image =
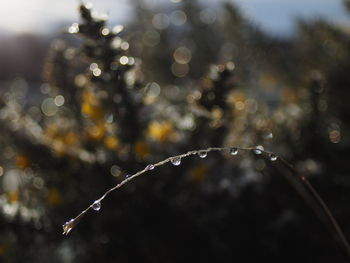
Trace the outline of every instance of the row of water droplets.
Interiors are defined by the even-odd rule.
[[[206,149],[208,150],[193,151],[188,154],[182,156],[178,156],[172,157],[169,159],[171,163],[175,166],[179,166],[181,163],[182,157],[187,157],[191,154],[193,155],[197,155],[197,153],[200,158],[206,158],[208,154],[208,152],[212,151],[214,149]],[[63,234],[68,234],[76,224],[74,219],[72,219],[68,221],[63,225],[63,230],[64,230]],[[101,198],[99,199],[94,201],[90,206],[94,211],[100,211],[101,207]],[[264,152],[265,152],[263,147],[262,146],[258,146],[252,149],[252,150],[256,155],[260,155]],[[239,149],[240,148],[234,147],[230,147],[229,151],[232,156],[234,156],[238,155]],[[275,161],[279,158],[276,154],[272,153],[268,153],[269,158],[271,161]],[[148,164],[145,168],[144,171],[148,171],[154,169],[156,165],[152,164]],[[132,175],[128,174],[125,176],[125,180],[126,179],[130,178],[131,176]],[[227,148],[218,148],[217,150],[221,151]]]
[[[181,157],[182,156],[177,156],[169,158],[169,160],[174,166],[178,166],[181,164],[182,158],[182,157],[186,157],[190,155],[197,155],[201,158],[206,158],[209,152],[213,150],[208,149],[206,150],[193,151],[191,152]],[[260,155],[264,152],[264,148],[261,146],[257,146],[257,147],[253,149],[253,151],[256,155]],[[235,147],[230,147],[229,150],[231,155],[234,156],[238,154],[239,148]],[[152,170],[156,167],[155,166],[154,164],[148,164],[145,168],[144,170],[147,171]],[[276,161],[278,156],[272,153],[271,153],[269,154],[271,162],[272,161]],[[125,174],[125,179],[131,178],[131,174],[127,174],[126,176]],[[227,148],[218,148],[220,151],[225,149]]]
[[[197,155],[201,158],[206,158],[209,151],[211,150],[201,150],[197,152],[197,151],[192,152],[192,154],[199,154]],[[174,166],[179,166],[181,163],[181,157],[179,156],[178,156],[171,158],[170,161]],[[257,146],[257,147],[253,149],[253,151],[256,155],[260,155],[264,152],[264,148],[261,146]],[[233,147],[229,149],[231,155],[234,156],[238,154],[239,148]],[[278,157],[277,156],[277,155],[273,153],[269,153],[269,159],[272,161],[276,161]],[[222,150],[221,148],[220,150]]]
[[[91,206],[92,209],[96,211],[99,211],[101,208],[101,200],[99,199],[97,200],[95,200]],[[146,166],[145,170],[153,170],[155,167],[155,165],[151,164],[150,164]],[[125,177],[126,180],[128,178],[132,176],[129,174],[128,173]]]
[[[172,158],[171,157],[170,162],[175,166],[179,166],[181,163],[181,157],[177,156]],[[199,151],[194,151],[193,154],[197,154],[201,158],[206,158],[208,154],[208,150],[203,150]],[[100,200],[96,200],[91,206],[93,210],[98,211],[101,209],[101,202]],[[259,146],[254,149],[253,150],[256,155],[258,155],[262,154],[264,150],[263,147]],[[233,157],[234,156],[238,154],[238,148],[234,147],[230,148],[230,153]],[[271,153],[269,155],[271,161],[276,161],[278,157],[275,154]],[[145,170],[152,170],[156,167],[155,166],[154,164],[150,164],[146,166]],[[125,177],[126,179],[130,177],[132,175],[127,174]]]
[[[262,146],[257,146],[254,150],[253,148],[253,152],[257,155],[261,155],[264,151],[264,147]],[[272,153],[268,153],[270,161],[271,159],[271,161],[275,161],[279,158],[278,157],[276,154]]]

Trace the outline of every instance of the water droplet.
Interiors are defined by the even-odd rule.
[[[234,147],[230,149],[230,154],[233,155],[237,155],[238,153],[238,148],[234,148]]]
[[[171,163],[176,166],[179,166],[181,163],[181,158],[180,157],[176,157],[171,159]]]
[[[277,155],[273,154],[275,153],[270,153],[269,157],[271,161],[276,161],[278,159]]]
[[[125,175],[125,179],[129,178],[131,176],[132,175],[129,174]]]
[[[63,235],[68,235],[71,230],[73,229],[74,225],[75,224],[74,219],[70,219],[70,220],[63,224]]]
[[[198,154],[200,158],[205,158],[207,155],[207,151],[200,151]]]
[[[262,151],[259,149],[254,149],[254,153],[258,155],[262,154]]]
[[[97,200],[92,204],[92,208],[96,211],[99,211],[101,208],[101,202],[98,200]]]
[[[258,155],[262,154],[263,150],[264,152],[264,147],[260,145],[256,147],[253,151],[256,155]]]
[[[146,166],[146,170],[152,170],[156,167],[152,164],[150,164]]]

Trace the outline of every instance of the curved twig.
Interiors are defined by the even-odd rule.
[[[259,147],[211,147],[206,149],[189,151],[186,153],[169,157],[157,163],[147,165],[144,169],[139,171],[134,174],[125,176],[125,179],[105,192],[101,197],[96,200],[74,218],[66,222],[63,226],[63,234],[67,236],[82,218],[90,209],[99,210],[101,205],[101,201],[114,191],[146,172],[170,162],[175,165],[179,165],[182,159],[194,155],[198,155],[203,158],[210,152],[219,151],[230,151],[232,155],[236,155],[238,151],[242,150],[247,151],[254,151],[254,153],[258,155],[263,154],[269,157],[270,161],[275,161],[278,159],[295,177],[299,178],[300,182],[306,187],[303,189],[298,189],[299,185],[293,183],[293,185],[301,196],[312,206],[310,197],[304,189],[308,190],[316,203],[320,206],[324,214],[330,222],[349,256],[350,256],[350,245],[342,230],[326,204],[311,184],[304,175],[300,175],[294,167],[282,158],[274,153],[266,151]],[[317,209],[313,208],[316,214],[318,214]]]

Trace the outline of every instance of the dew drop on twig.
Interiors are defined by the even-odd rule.
[[[207,157],[207,151],[199,151],[198,155],[199,155],[200,158],[204,158]]]
[[[233,156],[238,154],[238,148],[233,147],[233,148],[230,149],[230,154],[233,155]]]
[[[128,175],[125,175],[125,179],[127,179],[132,176],[130,174],[126,174]]]
[[[156,167],[152,164],[150,164],[146,166],[146,170],[152,170]]]
[[[259,155],[263,152],[259,149],[254,149],[254,153],[258,155]]]
[[[273,154],[275,153],[271,153],[270,152],[269,157],[271,161],[276,161],[278,159],[277,155]]]
[[[74,219],[70,219],[70,220],[63,224],[63,235],[68,235],[73,228],[75,224],[75,223]]]
[[[171,159],[171,163],[176,166],[179,166],[181,163],[181,158],[179,157],[175,157]]]
[[[260,145],[256,147],[253,151],[256,155],[258,155],[262,154],[263,150],[264,152],[264,147]]]
[[[101,202],[98,200],[96,200],[92,205],[93,210],[98,211],[101,209]]]

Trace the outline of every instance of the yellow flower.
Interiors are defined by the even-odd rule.
[[[235,110],[240,111],[244,110],[246,105],[245,104],[247,98],[245,94],[243,92],[237,91],[235,91],[231,93],[228,99],[229,103],[232,105],[233,105]]]
[[[83,100],[81,107],[81,110],[83,114],[94,120],[99,120],[103,119],[105,114],[104,110],[100,104],[99,100],[98,99],[94,93],[92,92],[86,91],[88,92],[84,92],[82,100]]]
[[[8,192],[7,194],[7,198],[10,203],[13,203],[18,201],[19,197],[19,193],[16,191],[11,191],[13,192]]]
[[[205,178],[207,174],[208,170],[208,169],[207,165],[203,164],[201,164],[191,169],[190,173],[190,177],[193,181],[200,182],[204,181]]]
[[[52,138],[56,136],[58,132],[58,127],[57,125],[53,123],[49,123],[46,127],[44,133],[47,137]]]
[[[282,91],[282,97],[283,103],[287,104],[290,103],[297,103],[298,101],[298,96],[295,90],[294,90],[290,88],[283,88]]]
[[[150,154],[150,149],[149,145],[145,142],[144,141],[140,141],[135,144],[135,151],[138,156],[143,159],[147,158]]]
[[[162,143],[165,142],[173,140],[175,136],[175,131],[172,123],[168,121],[158,122],[159,121],[154,121],[149,124],[147,132],[148,137],[152,138],[151,139]]]
[[[19,168],[24,169],[30,166],[30,161],[29,157],[28,157],[24,155],[17,155],[16,158],[16,163]]]
[[[77,143],[79,139],[78,135],[76,135],[78,134],[72,131],[71,131],[66,134],[65,135],[63,141],[64,139],[65,144],[70,145],[77,144]]]
[[[5,254],[8,249],[9,245],[7,244],[1,244],[0,247],[0,256]]]
[[[65,153],[65,149],[66,149],[64,144],[61,138],[57,138],[57,139],[52,140],[51,145],[52,148],[55,153],[56,154],[60,156],[61,156]]]
[[[63,200],[61,195],[59,191],[56,188],[52,188],[48,190],[47,202],[51,205],[54,206],[58,206],[62,204]]]
[[[105,133],[105,126],[103,122],[100,122],[90,127],[87,127],[87,134],[89,139],[94,140],[100,140],[104,137]]]
[[[119,144],[119,141],[117,137],[113,136],[107,136],[104,141],[105,146],[109,149],[113,150],[117,148]]]

